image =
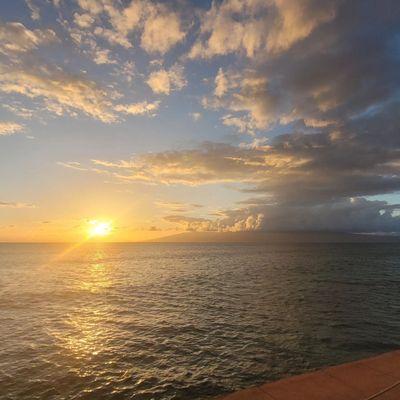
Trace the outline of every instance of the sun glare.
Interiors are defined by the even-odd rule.
[[[104,237],[109,235],[112,231],[112,223],[108,221],[105,221],[93,220],[89,222],[90,227],[89,225],[88,233],[89,237]]]

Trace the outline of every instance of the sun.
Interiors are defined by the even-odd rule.
[[[110,235],[113,229],[111,221],[90,220],[89,223],[88,233],[89,237],[104,237]]]

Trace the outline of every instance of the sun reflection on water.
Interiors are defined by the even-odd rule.
[[[78,286],[80,289],[94,293],[98,293],[103,291],[108,288],[112,285],[112,281],[110,275],[109,268],[104,263],[98,262],[99,263],[94,263],[89,266],[83,275],[81,280],[78,282]]]
[[[100,353],[105,347],[103,338],[107,336],[108,334],[104,328],[103,322],[105,313],[99,310],[88,310],[82,315],[75,315],[70,317],[66,322],[69,326],[68,330],[62,338],[64,348],[68,349],[77,359],[87,359]]]
[[[71,357],[80,363],[72,363],[72,370],[80,376],[84,376],[93,373],[93,361],[107,351],[109,341],[114,335],[114,330],[107,322],[112,314],[111,306],[107,303],[107,290],[113,285],[112,270],[112,265],[106,262],[106,252],[100,248],[96,250],[89,248],[86,253],[87,263],[81,264],[78,268],[74,266],[74,279],[71,283],[78,299],[78,305],[69,311],[65,318],[63,328],[52,332],[66,357]]]

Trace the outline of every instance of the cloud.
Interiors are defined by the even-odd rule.
[[[202,205],[194,203],[171,202],[161,201],[156,201],[154,204],[158,207],[165,210],[169,212],[176,212],[183,213],[191,211],[195,209],[198,209],[203,207]]]
[[[28,119],[32,118],[35,113],[35,110],[33,109],[22,106],[19,102],[13,102],[13,104],[10,100],[10,104],[3,104],[2,107],[11,112],[21,117],[21,118]]]
[[[108,49],[95,49],[93,56],[93,60],[96,64],[100,65],[105,64],[117,64],[117,61],[110,58],[110,50]]]
[[[100,14],[104,9],[106,4],[110,3],[109,2],[101,0],[100,1],[96,0],[78,0],[77,2],[80,7],[94,15]]]
[[[306,118],[302,120],[304,121],[304,123],[307,127],[318,128],[322,128],[326,127],[330,125],[333,125],[337,122],[333,120],[321,120],[313,118]]]
[[[20,132],[24,130],[24,126],[20,124],[13,122],[4,121],[0,121],[0,136],[5,136],[14,134]]]
[[[74,162],[70,161],[72,162],[57,162],[57,164],[63,167],[76,170],[83,171],[87,171],[87,168],[83,167],[80,162]]]
[[[81,14],[77,13],[74,13],[74,22],[81,28],[88,28],[92,26],[95,21],[95,20],[90,14],[86,13]]]
[[[171,223],[176,224],[183,226],[183,229],[189,231],[211,231],[211,221],[207,219],[203,218],[190,217],[178,215],[171,215],[164,217],[164,220]]]
[[[293,205],[269,204],[249,207],[249,208],[227,211],[227,215],[222,220],[225,224],[229,225],[230,221],[242,218],[247,215],[263,215],[262,221],[258,227],[259,230],[276,231],[319,231],[373,233],[384,232],[400,232],[400,217],[394,212],[400,209],[400,205],[390,205],[384,201],[373,201],[362,198],[351,198],[338,201],[320,204],[311,206],[306,204],[300,205]]]
[[[82,112],[101,121],[108,123],[116,121],[116,117],[112,110],[112,104],[110,100],[110,94],[105,90],[101,88],[93,81],[81,76],[67,73],[57,68],[52,67],[29,65],[18,65],[11,68],[0,66],[0,91],[7,93],[16,93],[34,99],[45,99],[47,109],[50,111],[60,115],[66,113]]]
[[[10,202],[0,201],[0,208],[12,208],[16,209],[27,208],[35,208],[35,205],[26,203],[18,202]]]
[[[325,2],[309,0],[300,2],[284,1],[275,1],[271,11],[266,18],[272,18],[265,47],[256,52],[253,59],[242,68],[219,69],[215,79],[214,95],[203,98],[203,107],[227,111],[234,117],[246,120],[254,130],[265,131],[277,124],[285,125],[301,122],[303,127],[322,130],[330,125],[342,125],[361,115],[397,100],[400,79],[398,72],[400,61],[396,38],[399,33],[398,16],[389,10],[397,10],[397,2],[388,0],[384,7],[373,7],[369,2],[357,1],[348,2],[334,1],[327,6]],[[269,10],[272,3],[262,2]],[[235,49],[234,54],[240,56],[240,50]],[[220,7],[227,6],[230,2],[223,2]],[[243,124],[237,126],[241,129],[245,129]],[[220,9],[214,5],[214,11]],[[237,23],[243,24],[240,18]],[[259,3],[254,2],[252,8]]]
[[[159,107],[160,102],[156,101],[152,103],[146,102],[148,101],[144,101],[142,102],[130,104],[122,104],[115,106],[115,110],[122,113],[134,115],[149,114],[154,114],[154,113]]]
[[[181,22],[177,13],[168,9],[167,7],[162,4],[158,4],[151,7],[145,20],[143,32],[141,38],[141,47],[150,53],[157,53],[164,54],[170,50],[173,47],[184,39],[185,35],[181,27]]]
[[[187,231],[209,231],[230,232],[251,231],[258,230],[261,228],[264,216],[261,214],[256,215],[241,215],[240,217],[232,218],[222,218],[215,220],[177,215],[171,215],[164,217],[164,220],[168,222],[180,225]]]
[[[25,0],[26,3],[31,12],[31,16],[32,20],[36,21],[40,19],[40,10],[38,6],[33,3],[33,0]]]
[[[298,42],[305,39],[319,26],[330,21],[335,15],[337,1],[327,2],[315,0],[299,0],[295,1],[289,0],[245,0],[241,1],[228,0],[221,2],[213,2],[211,8],[203,14],[200,24],[200,34],[189,55],[190,58],[210,58],[215,56],[231,54],[242,54],[250,58],[255,58],[260,53],[276,53],[286,50]]]
[[[194,112],[189,114],[194,121],[196,122],[200,120],[202,116],[202,114],[198,112]]]
[[[224,71],[220,68],[215,79],[215,84],[214,97],[204,97],[202,103],[205,108],[225,109],[242,115],[231,116],[227,117],[230,121],[229,125],[236,125],[242,133],[246,130],[251,132],[255,129],[266,129],[269,125],[280,117],[280,112],[285,103],[282,95],[269,89],[268,79],[261,74],[254,70],[246,70],[241,73],[232,70]],[[247,117],[242,117],[244,112]],[[242,123],[246,121],[245,125]]]
[[[185,33],[182,27],[182,22],[178,13],[165,4],[141,0],[136,1],[132,1],[125,7],[121,7],[118,3],[107,0],[91,1],[93,0],[78,0],[79,7],[85,12],[82,14],[77,14],[77,18],[76,22],[82,27],[86,27],[91,24],[93,19],[98,19],[101,14],[106,15],[113,29],[98,26],[94,31],[96,35],[101,36],[107,40],[112,44],[118,44],[126,48],[132,48],[131,34],[138,31],[140,39],[139,42],[141,47],[149,53],[155,53],[164,54],[180,42],[185,38]]]
[[[146,230],[153,232],[162,231],[162,229],[156,226],[151,226]]]
[[[99,36],[105,39],[112,45],[119,45],[126,48],[131,48],[132,46],[129,40],[124,36],[110,29],[108,29],[101,27],[96,27],[94,31],[95,35]]]
[[[162,69],[152,72],[148,78],[147,83],[155,93],[164,94],[168,95],[172,91],[180,90],[186,86],[187,82],[184,76],[183,67],[175,65],[168,70]]]
[[[135,65],[132,61],[128,61],[118,66],[114,69],[113,75],[114,75],[124,80],[129,83],[131,83],[132,82],[134,78],[136,73],[136,69]]]
[[[56,115],[70,114],[74,116],[79,113],[83,113],[91,117],[107,123],[117,121],[112,102],[115,94],[112,90],[105,89],[82,74],[69,73],[62,68],[45,61],[35,53],[40,47],[47,45],[58,40],[55,32],[49,29],[41,30],[42,29],[30,30],[20,23],[10,22],[0,24],[0,52],[9,56],[4,62],[0,63],[0,91],[6,94],[18,94],[42,103],[45,110]],[[115,62],[109,58],[109,51],[100,49],[94,44],[91,48],[95,62],[101,64]],[[15,106],[10,105],[14,110]],[[21,109],[24,114],[28,114]]]
[[[163,218],[168,222],[182,226],[185,231],[209,231],[232,232],[262,230],[267,231],[317,231],[371,233],[391,233],[400,231],[400,216],[394,212],[400,209],[400,205],[390,205],[383,201],[372,201],[361,198],[353,198],[336,202],[314,206],[302,205],[289,205],[269,204],[253,206],[231,210],[226,210],[223,215],[216,219],[197,218],[178,215],[171,215]]]
[[[254,127],[252,123],[245,117],[236,117],[229,114],[222,117],[222,123],[227,126],[231,127],[235,127],[241,133],[253,133]]]
[[[39,46],[55,42],[58,40],[54,31],[50,29],[46,29],[42,30],[40,29],[31,30],[25,27],[22,23],[16,22],[8,22],[4,23],[0,22],[0,53],[2,53],[11,56],[20,53],[28,52],[38,48]]]
[[[285,51],[295,43],[307,37],[320,25],[330,21],[335,17],[337,1],[331,1],[327,3],[323,1],[309,0],[302,0],[294,2],[290,0],[274,0],[274,4],[277,13],[272,29],[268,32],[267,45],[268,50],[275,52]]]
[[[265,39],[267,23],[267,2],[261,0],[237,2],[239,1],[228,0],[220,3],[214,2],[209,10],[202,15],[200,26],[200,35],[191,50],[189,57],[194,58],[208,58],[219,55],[224,55],[232,53],[242,53],[251,57],[265,45]],[[239,14],[241,18],[236,18]],[[262,13],[263,17],[259,18]]]
[[[76,46],[78,51],[86,56],[97,65],[116,64],[118,63],[117,59],[113,58],[113,52],[109,49],[99,45],[99,40],[91,31],[90,27],[94,24],[95,20],[90,14],[82,14],[74,13],[74,22],[79,27],[71,27],[66,20],[63,24],[72,41]],[[108,34],[108,30],[104,30],[100,27],[96,27],[94,30],[98,36],[103,36]]]
[[[228,79],[222,68],[219,68],[218,72],[215,78],[215,87],[214,94],[219,98],[225,95],[232,86],[233,83],[233,87],[237,87],[237,83],[232,79]]]
[[[206,143],[199,149],[142,154],[130,160],[113,161],[101,160],[93,160],[95,165],[104,167],[117,178],[129,181],[138,181],[169,184],[197,185],[227,182],[256,182],[264,179],[265,171],[271,167],[264,163],[265,155],[263,151],[240,148],[225,144]]]

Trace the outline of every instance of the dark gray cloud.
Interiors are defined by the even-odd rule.
[[[398,94],[400,79],[398,72],[400,64],[398,35],[399,33],[400,5],[397,1],[385,0],[379,2],[363,0],[361,1],[343,1],[338,3],[335,18],[318,28],[307,38],[265,65],[265,73],[275,79],[284,95],[291,97],[297,112],[312,115],[318,118],[337,119],[341,124],[349,117],[366,110],[370,107],[389,100]]]
[[[352,198],[331,202],[327,202],[311,206],[307,204],[271,204],[252,206],[238,210],[227,212],[226,222],[242,219],[244,215],[262,215],[262,221],[257,229],[273,231],[323,231],[356,232],[400,232],[400,217],[393,212],[400,209],[400,205],[389,205],[384,201],[373,201],[362,198]]]
[[[179,224],[189,231],[219,231],[228,232],[257,230],[276,231],[304,231],[359,232],[379,232],[392,233],[400,231],[400,217],[393,214],[395,210],[400,210],[400,205],[389,205],[383,201],[372,201],[361,198],[353,198],[329,203],[325,203],[313,206],[293,204],[260,204],[234,210],[225,210],[225,215],[217,219],[211,219],[172,215],[165,218],[166,221]]]

